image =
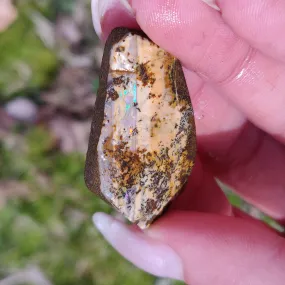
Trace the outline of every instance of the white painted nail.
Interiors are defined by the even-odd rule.
[[[102,31],[101,22],[106,12],[111,8],[118,5],[125,9],[130,13],[133,14],[134,12],[129,3],[127,0],[92,0],[91,8],[92,10],[93,25],[98,36],[101,37],[102,33]]]
[[[220,9],[217,5],[215,0],[202,0],[202,1],[214,9],[220,11]]]
[[[96,213],[93,217],[93,221],[95,225],[109,243],[123,256],[135,265],[145,271],[156,276],[161,277],[183,280],[183,266],[180,257],[175,253],[173,249],[168,246],[152,240],[139,231],[132,230],[126,225],[115,219],[114,218],[103,213]]]

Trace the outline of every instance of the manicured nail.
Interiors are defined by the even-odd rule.
[[[220,9],[217,5],[215,0],[202,0],[202,1],[214,9],[220,11]]]
[[[110,244],[123,256],[135,265],[145,271],[156,276],[161,277],[183,280],[183,266],[180,257],[176,254],[172,248],[159,242],[153,240],[142,232],[126,225],[110,216],[103,213],[96,213],[93,217],[93,221],[96,227]]]
[[[119,7],[122,9],[126,10],[128,13],[133,14],[134,12],[129,3],[128,0],[92,0],[92,8],[91,6],[92,12],[93,24],[96,32],[99,37],[103,36],[102,35],[102,21],[107,11],[114,7]]]

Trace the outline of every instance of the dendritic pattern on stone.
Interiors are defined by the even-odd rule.
[[[97,132],[97,143],[91,143],[89,147],[97,147],[87,154],[87,160],[96,159],[96,171],[88,170],[88,160],[86,166],[87,185],[92,191],[94,186],[99,187],[100,195],[131,221],[143,229],[149,226],[152,221],[161,214],[168,204],[181,190],[193,168],[196,148],[194,117],[190,99],[181,66],[177,59],[159,47],[141,34],[130,31],[123,36],[108,49],[109,57],[109,63],[108,74],[105,74],[107,84],[104,95],[96,100],[100,100],[104,97],[104,114],[99,127],[95,122],[92,130]],[[90,172],[100,177],[93,178]],[[90,178],[94,180],[98,183],[90,183]],[[93,152],[97,152],[95,156],[91,157]],[[100,105],[96,103],[95,110]],[[90,143],[93,136],[91,131]]]

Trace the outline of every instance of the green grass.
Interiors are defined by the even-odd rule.
[[[83,180],[84,157],[79,154],[63,154],[56,150],[54,141],[44,129],[36,128],[28,133],[22,145],[22,149],[18,147],[10,149],[2,144],[0,148],[0,165],[1,171],[0,180],[17,180],[28,185],[31,191],[25,198],[15,198],[9,201],[7,205],[0,211],[0,277],[5,277],[9,272],[25,268],[32,265],[38,265],[55,285],[89,284],[107,285],[118,284],[154,284],[155,278],[137,269],[117,254],[103,239],[92,224],[91,219],[92,214],[97,211],[112,212],[111,208],[88,191]]]
[[[254,217],[259,219],[269,226],[276,230],[280,232],[285,232],[285,230],[283,226],[282,226],[270,217],[265,214],[257,209],[255,208],[240,197],[238,196],[230,190],[225,186],[221,185],[223,190],[224,189],[228,199],[233,206],[242,210],[243,211],[252,215],[252,213],[249,213],[254,210],[256,217]]]
[[[0,102],[5,101],[11,97],[24,91],[32,93],[49,85],[53,79],[59,63],[54,51],[48,49],[36,34],[34,25],[30,19],[29,20],[30,14],[20,11],[18,18],[6,31],[0,34]]]

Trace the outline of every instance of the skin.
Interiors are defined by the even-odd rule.
[[[178,198],[168,213],[156,222],[142,237],[155,248],[158,243],[167,245],[176,252],[183,264],[183,280],[190,284],[247,285],[283,285],[285,278],[285,241],[281,234],[273,231],[261,223],[232,208],[213,178],[215,176],[232,187],[243,198],[275,219],[281,224],[285,225],[285,114],[285,40],[284,36],[285,20],[285,2],[272,0],[220,0],[216,2],[222,11],[215,10],[198,0],[132,0],[131,5],[135,12],[135,17],[116,6],[106,12],[102,20],[102,38],[105,39],[113,28],[121,25],[122,16],[124,16],[124,26],[131,28],[139,26],[156,43],[180,59],[182,63],[195,113],[199,154],[194,171],[189,180],[186,191]],[[111,242],[123,255],[139,267],[144,268],[141,262],[131,256],[127,249],[122,249]],[[133,227],[129,227],[129,234],[142,235]]]

